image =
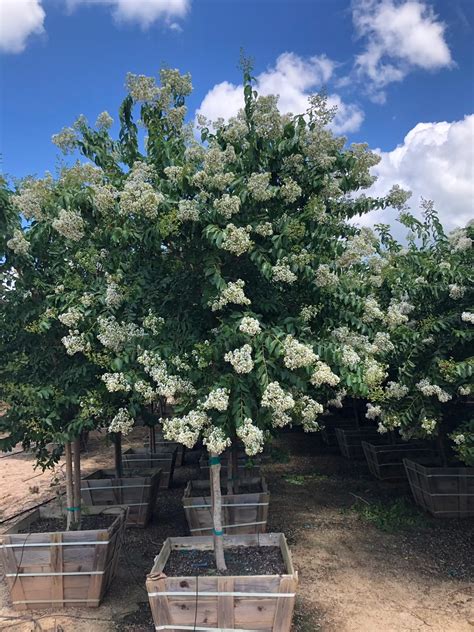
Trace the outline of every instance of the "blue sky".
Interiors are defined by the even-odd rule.
[[[191,118],[198,109],[210,116],[234,114],[240,103],[238,58],[241,46],[255,59],[255,70],[261,92],[278,91],[282,109],[303,110],[308,95],[324,86],[339,110],[335,131],[344,133],[350,142],[365,141],[382,152],[377,193],[396,181],[414,190],[414,201],[421,195],[434,198],[444,222],[450,226],[463,224],[474,215],[472,203],[474,111],[474,2],[470,0],[24,0],[0,0],[1,102],[1,150],[4,173],[16,176],[54,171],[59,156],[50,140],[52,135],[84,113],[92,122],[103,109],[114,115],[124,94],[124,78],[127,72],[155,75],[162,64],[191,72],[195,89],[188,105]]]

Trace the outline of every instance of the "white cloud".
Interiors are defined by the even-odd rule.
[[[311,93],[320,89],[333,75],[335,63],[324,55],[307,58],[303,58],[294,53],[288,52],[279,55],[274,66],[256,76],[256,90],[263,96],[274,94],[279,95],[279,108],[281,112],[304,113],[308,107],[308,98]],[[197,112],[211,120],[215,120],[220,117],[226,119],[237,114],[238,110],[243,107],[243,86],[225,81],[214,86],[205,96]],[[329,95],[329,105],[338,105],[338,111],[332,126],[336,132],[341,133],[356,131],[360,126],[363,120],[363,113],[356,104],[345,104],[337,94]]]
[[[68,8],[72,10],[80,5],[93,5],[102,4],[111,7],[114,19],[118,22],[129,22],[139,24],[143,29],[147,29],[156,21],[162,20],[173,30],[179,30],[179,25],[175,19],[184,18],[190,8],[191,0],[66,0]]]
[[[390,83],[400,81],[413,69],[435,70],[453,65],[451,54],[445,39],[445,24],[438,20],[431,7],[421,0],[353,0],[353,21],[358,36],[366,39],[366,49],[356,57],[355,68],[359,76],[369,81],[369,93],[375,102],[385,102],[384,88]]]
[[[388,152],[378,151],[382,160],[372,171],[379,179],[367,193],[378,196],[386,194],[394,183],[414,192],[409,202],[415,215],[420,217],[419,204],[421,197],[434,201],[435,207],[445,228],[449,230],[464,225],[474,217],[474,113],[461,120],[453,122],[419,123],[405,136],[403,144]],[[379,222],[393,223],[396,213],[392,210],[384,210],[370,213],[358,220],[358,224],[369,225]]]
[[[0,50],[9,53],[20,53],[25,49],[28,38],[34,34],[42,34],[44,31],[44,26],[45,12],[41,5],[41,0],[0,0]]]

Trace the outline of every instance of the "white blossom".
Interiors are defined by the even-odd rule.
[[[318,359],[318,357],[310,346],[304,344],[295,339],[292,335],[288,335],[283,342],[284,356],[284,363],[286,367],[293,370],[301,367],[305,367],[315,363]]]
[[[253,243],[248,234],[246,228],[238,227],[231,223],[228,223],[224,231],[224,237],[221,246],[221,248],[239,256],[252,249]]]
[[[165,439],[171,441],[175,441],[180,443],[191,449],[193,448],[199,438],[201,431],[210,424],[210,420],[207,414],[201,410],[193,410],[182,417],[177,417],[160,419]]]
[[[276,265],[272,266],[272,276],[274,281],[281,283],[291,284],[295,282],[298,278],[296,274],[292,272],[288,264],[280,261],[277,261]]]
[[[320,386],[324,384],[331,386],[336,386],[340,383],[340,378],[332,372],[331,368],[325,363],[321,361],[318,361],[315,369],[310,379],[311,384],[316,386]]]
[[[126,88],[132,98],[135,102],[146,101],[152,101],[156,99],[160,93],[154,77],[150,77],[143,75],[136,75],[132,73],[128,73],[126,77]]]
[[[315,283],[318,287],[331,288],[336,287],[339,281],[337,275],[333,272],[332,272],[327,264],[320,264],[315,273]]]
[[[205,400],[202,405],[205,410],[214,409],[222,412],[227,410],[229,402],[229,389],[225,388],[216,388],[211,391]]]
[[[449,393],[445,391],[438,385],[434,385],[430,383],[429,379],[424,378],[416,384],[416,388],[424,395],[428,397],[432,396],[436,396],[441,403],[445,403],[453,398]]]
[[[409,392],[409,388],[406,386],[397,382],[389,381],[386,386],[385,391],[386,396],[392,399],[399,400],[403,398]]]
[[[7,247],[18,255],[24,255],[28,254],[30,247],[29,240],[25,239],[23,231],[19,229],[15,229],[13,233],[13,237],[6,242]]]
[[[145,403],[149,404],[150,403],[157,399],[158,395],[157,393],[150,384],[143,380],[137,380],[134,384],[134,390],[141,395]]]
[[[466,288],[457,284],[450,284],[449,287],[449,297],[454,300],[458,300],[464,296],[465,290]]]
[[[64,154],[73,152],[77,146],[77,133],[73,128],[69,127],[65,127],[58,133],[53,135],[51,139],[52,143],[58,147]]]
[[[341,349],[341,360],[344,365],[352,369],[354,369],[357,365],[357,364],[361,362],[361,358],[357,352],[353,348],[348,345],[343,345]]]
[[[245,296],[244,292],[245,282],[239,278],[237,281],[228,283],[226,287],[222,290],[218,298],[210,303],[212,311],[216,311],[221,309],[230,303],[244,305],[248,305],[252,302]]]
[[[91,347],[90,343],[85,339],[85,334],[81,333],[77,330],[70,330],[69,335],[62,338],[61,341],[66,349],[66,353],[71,356],[79,352],[85,352],[90,351]]]
[[[136,161],[128,175],[127,179],[120,197],[119,210],[122,215],[131,215],[142,216],[149,219],[155,219],[159,213],[159,208],[164,200],[164,195],[160,192],[155,190],[152,182],[156,177],[156,173],[154,167],[141,161]]]
[[[243,317],[240,323],[239,328],[240,331],[251,336],[255,336],[261,332],[260,322],[256,319],[251,317]]]
[[[372,358],[366,358],[364,362],[364,380],[366,384],[369,388],[373,388],[379,386],[383,382],[387,375],[386,365],[382,364],[378,362]]]
[[[103,112],[99,114],[96,120],[95,126],[99,129],[102,130],[108,130],[113,124],[113,119],[107,111],[103,111]]]
[[[185,199],[179,201],[177,214],[177,218],[181,221],[198,221],[200,216],[199,205],[198,201],[196,199],[190,200]]]
[[[82,319],[83,315],[81,311],[77,308],[71,307],[70,309],[58,316],[58,320],[67,327],[72,328],[76,326]]]
[[[275,192],[270,186],[270,181],[271,173],[254,173],[248,178],[247,188],[251,197],[257,201],[266,201],[270,199],[274,196]]]
[[[242,425],[238,426],[236,432],[237,436],[242,440],[247,455],[253,456],[263,451],[264,439],[264,435],[263,431],[254,425],[251,418],[245,418]]]
[[[435,419],[431,419],[424,417],[423,417],[420,424],[422,429],[428,434],[433,434],[434,430],[435,430],[437,425],[437,421]]]
[[[252,371],[254,364],[252,358],[252,347],[248,344],[243,345],[243,346],[232,351],[227,352],[224,356],[224,360],[231,363],[235,371],[240,374],[248,373]]]
[[[382,416],[382,409],[380,405],[374,405],[370,403],[369,402],[366,406],[367,410],[365,417],[370,420],[374,420]]]
[[[227,437],[222,429],[217,427],[214,427],[205,433],[203,440],[203,444],[206,446],[209,453],[218,455],[225,451],[231,444],[231,440]]]
[[[362,321],[366,323],[370,323],[376,320],[384,320],[384,314],[375,298],[370,296],[365,299],[364,304],[364,312],[362,317]]]
[[[471,386],[469,385],[463,385],[465,386],[460,386],[458,389],[458,394],[462,396],[469,396],[471,393]]]
[[[474,312],[463,312],[461,315],[461,320],[464,322],[471,323],[469,324],[474,324]]]
[[[83,219],[78,212],[61,209],[57,218],[52,221],[52,227],[63,236],[72,241],[79,241],[84,237],[85,231],[85,225]]]
[[[301,401],[302,405],[301,413],[303,429],[306,432],[312,432],[320,430],[320,425],[316,421],[317,417],[324,412],[323,406],[308,396],[303,396]]]
[[[407,322],[408,322],[408,315],[414,310],[414,306],[403,300],[400,301],[395,299],[392,299],[387,311],[386,321],[390,329]]]
[[[100,377],[109,392],[128,392],[131,390],[131,386],[128,382],[125,376],[122,372],[118,372],[114,373],[105,373]]]
[[[300,186],[291,178],[287,178],[284,183],[281,187],[279,193],[283,200],[288,203],[292,203],[296,201],[302,194],[302,190]]]
[[[295,401],[292,395],[284,391],[278,382],[275,381],[268,384],[262,395],[261,404],[262,407],[270,408],[272,411],[272,422],[275,427],[282,427],[291,422],[291,418],[286,411],[293,409],[295,405]]]
[[[225,218],[229,219],[240,211],[240,198],[237,196],[230,195],[226,193],[219,198],[215,199],[213,205],[217,212]]]
[[[256,225],[254,229],[254,232],[264,237],[273,235],[273,228],[272,223],[267,221]]]
[[[108,428],[108,433],[116,433],[120,432],[124,436],[128,435],[132,429],[134,425],[134,421],[127,409],[120,408],[118,412],[114,417],[111,422]]]

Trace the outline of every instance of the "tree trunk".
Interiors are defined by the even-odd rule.
[[[74,517],[75,528],[79,530],[81,523],[81,477],[80,460],[81,440],[80,436],[74,439],[73,446],[73,479],[74,483],[73,488],[73,498],[75,510],[73,513]]]
[[[232,467],[233,485],[233,493],[238,495],[239,491],[239,470],[238,453],[238,449],[237,438],[235,434],[232,439],[231,452]]]
[[[224,571],[227,569],[224,555],[222,521],[222,500],[220,474],[221,467],[219,455],[210,453],[210,472],[211,494],[213,521],[214,550],[217,570]]]
[[[150,452],[152,453],[156,453],[156,437],[155,426],[153,425],[154,426],[149,426],[149,442]]]
[[[115,474],[116,478],[123,478],[122,448],[122,436],[120,432],[115,433],[114,440],[114,447],[115,469]]]
[[[66,527],[68,531],[73,527],[74,519],[74,502],[73,479],[73,470],[72,457],[71,444],[68,440],[65,445],[66,478],[66,509],[67,523]]]
[[[233,479],[234,477],[232,452],[229,452],[227,456],[227,495],[230,495],[234,493]]]

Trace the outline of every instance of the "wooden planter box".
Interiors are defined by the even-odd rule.
[[[474,516],[474,468],[462,467],[429,467],[405,458],[404,463],[406,472],[415,501],[419,505],[436,517],[446,517],[465,518]]]
[[[213,549],[213,537],[167,538],[146,581],[147,590],[156,630],[215,632],[243,631],[256,632],[290,632],[298,580],[284,534],[263,534],[258,535],[224,536],[224,547],[249,546],[279,546],[286,564],[286,575],[239,576],[167,577],[163,572],[171,550]]]
[[[115,478],[115,471],[102,469],[95,472],[84,478],[81,483],[81,494],[84,504],[92,506],[125,505],[129,508],[126,526],[146,527],[152,516],[158,493],[161,470],[157,469],[145,471],[143,476]]]
[[[243,534],[264,533],[266,529],[270,496],[265,480],[260,477],[243,479],[242,482],[246,487],[255,488],[255,492],[243,493],[222,496],[222,521],[224,533],[231,535]],[[188,482],[183,497],[183,505],[188,525],[191,535],[211,535],[213,526],[210,491],[210,482],[205,480],[196,480]],[[200,491],[203,495],[195,496],[196,490]]]
[[[336,428],[353,429],[357,429],[356,425],[355,420],[348,419],[328,418],[323,421],[324,425],[321,430],[321,437],[324,443],[329,446],[338,446],[338,442],[336,434]]]
[[[335,431],[339,447],[340,450],[343,456],[349,459],[364,459],[364,453],[362,445],[362,441],[368,441],[372,443],[378,443],[381,441],[379,433],[374,428],[354,429],[336,428]]]
[[[176,461],[177,449],[173,444],[169,445],[160,443],[153,453],[145,449],[128,449],[123,453],[122,458],[124,472],[129,473],[136,473],[137,470],[161,469],[160,486],[161,489],[166,489],[170,487],[172,483],[174,470]]]
[[[117,516],[113,523],[105,529],[41,533],[17,533],[18,529],[23,529],[40,517],[57,517],[59,512],[51,507],[45,506],[36,510],[10,528],[0,538],[2,544],[1,551],[6,578],[13,607],[18,610],[71,607],[98,607],[114,576],[118,563],[126,521],[127,507],[95,507],[87,508],[87,514],[113,514]]]
[[[406,443],[384,444],[379,445],[362,440],[362,445],[369,469],[372,475],[380,480],[397,480],[406,478],[405,468],[403,462],[404,458],[411,458],[432,459],[436,457],[436,453],[432,446],[427,444],[411,442]]]

